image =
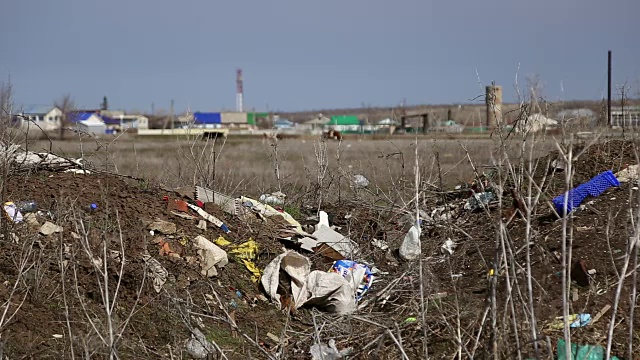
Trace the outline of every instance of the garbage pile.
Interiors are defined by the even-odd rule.
[[[14,341],[10,353],[27,356],[27,348],[53,357],[88,344],[104,355],[109,321],[117,321],[120,357],[169,358],[183,352],[194,358],[253,354],[257,358],[370,358],[384,349],[398,357],[421,358],[423,329],[428,326],[430,348],[441,352],[436,355],[450,358],[457,350],[456,333],[444,319],[458,319],[465,326],[472,327],[484,314],[492,280],[498,281],[497,294],[505,298],[504,279],[525,283],[525,250],[529,248],[540,334],[560,340],[565,323],[570,324],[572,335],[580,344],[603,345],[590,333],[604,333],[614,294],[612,262],[618,266],[628,248],[628,232],[610,233],[603,246],[605,221],[613,221],[612,228],[624,229],[628,218],[608,216],[608,212],[622,213],[629,205],[622,193],[638,191],[638,171],[629,152],[604,156],[605,147],[594,147],[591,163],[589,153],[576,163],[575,188],[568,191],[564,185],[564,167],[558,163],[539,171],[534,177],[550,176],[544,190],[548,207],[540,206],[526,230],[526,193],[510,184],[499,187],[492,172],[449,190],[438,191],[437,199],[421,205],[419,210],[393,206],[380,209],[365,203],[299,206],[296,218],[286,211],[288,198],[283,192],[259,194],[229,194],[202,186],[188,186],[174,189],[146,188],[112,174],[105,174],[83,167],[81,161],[28,153],[30,175],[11,175],[7,180],[7,195],[3,200],[3,220],[9,230],[0,242],[5,264],[15,264],[15,253],[29,259],[23,272],[6,269],[2,279],[2,301],[23,296],[25,302],[5,329]],[[570,318],[562,318],[560,265],[561,219],[570,215],[575,236],[570,276],[572,309]],[[509,250],[496,256],[496,216],[502,214]],[[466,343],[478,340],[476,357],[491,352],[490,343],[472,330]],[[422,297],[431,306],[423,324],[420,312]],[[625,324],[621,324],[613,335],[625,339]],[[518,269],[510,273],[504,265],[502,255]],[[103,310],[108,292],[112,317]],[[625,346],[614,344],[613,351],[622,355]],[[557,154],[551,154],[543,160],[557,160]],[[532,234],[529,243],[524,240],[527,230]],[[51,328],[34,325],[51,322]]]

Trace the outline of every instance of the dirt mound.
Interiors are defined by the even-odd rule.
[[[562,220],[555,216],[547,200],[566,191],[563,171],[550,172],[547,164],[558,158],[557,152],[540,159],[533,178],[542,183],[543,198],[528,222],[515,210],[510,196],[484,210],[464,210],[468,197],[437,195],[423,207],[433,217],[422,222],[422,284],[419,264],[402,260],[397,253],[407,229],[407,211],[376,206],[364,201],[323,206],[336,230],[354,240],[362,250],[358,259],[375,269],[376,279],[352,316],[340,316],[308,308],[290,312],[272,305],[247,265],[233,255],[214,278],[203,275],[194,240],[199,234],[212,241],[222,237],[232,243],[226,249],[254,239],[259,248],[252,262],[261,270],[285,248],[296,248],[291,242],[280,240],[287,225],[281,218],[241,220],[208,203],[204,208],[230,226],[230,234],[208,222],[206,230],[199,227],[200,217],[191,210],[187,219],[167,206],[173,199],[190,200],[174,192],[113,175],[88,175],[42,171],[7,178],[5,200],[36,200],[39,212],[35,217],[39,224],[49,221],[64,229],[45,237],[35,225],[8,223],[0,244],[0,300],[6,313],[0,320],[3,352],[11,357],[64,358],[70,355],[103,358],[114,347],[121,358],[152,359],[189,358],[194,338],[203,335],[212,353],[223,353],[228,359],[265,358],[309,358],[309,346],[335,338],[337,350],[351,349],[348,358],[424,358],[424,347],[434,358],[451,358],[461,351],[464,357],[487,358],[497,349],[501,358],[534,357],[534,341],[542,358],[549,355],[563,331],[552,326],[555,318],[562,315]],[[570,313],[590,313],[592,323],[571,330],[573,342],[605,345],[612,309],[594,322],[597,313],[608,305],[613,306],[622,268],[634,230],[629,209],[637,209],[637,189],[629,182],[610,189],[571,215],[569,222],[571,258],[568,270],[577,267],[569,293]],[[617,171],[636,162],[631,142],[607,142],[589,147],[574,163],[576,186],[605,170]],[[614,328],[613,354],[626,355],[630,328],[640,328],[638,317],[630,318],[634,275],[624,277]],[[316,223],[314,210],[301,205],[296,214],[304,229]],[[168,234],[149,233],[149,223],[159,219],[176,225]],[[333,260],[300,250],[311,259],[313,269],[327,271]],[[448,219],[439,220],[432,211],[445,207],[452,210]],[[448,239],[456,244],[451,254],[441,247]],[[530,335],[535,317],[537,341]],[[594,272],[579,278],[580,269]],[[518,190],[526,200],[525,185]],[[632,274],[633,260],[625,273]]]

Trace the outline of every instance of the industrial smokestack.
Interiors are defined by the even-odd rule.
[[[236,111],[239,112],[243,112],[243,80],[242,69],[237,69],[236,72]]]

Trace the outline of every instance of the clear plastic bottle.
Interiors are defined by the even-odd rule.
[[[25,213],[34,212],[38,210],[37,203],[33,200],[30,200],[26,201],[19,201],[15,203],[16,207],[22,212]]]

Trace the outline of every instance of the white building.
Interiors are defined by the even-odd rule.
[[[21,110],[14,119],[19,123],[22,128],[28,129],[40,127],[44,132],[54,131],[60,128],[62,117],[62,112],[59,108],[52,106],[29,106]]]
[[[87,133],[97,136],[104,135],[106,131],[106,125],[102,118],[99,114],[90,112],[80,112],[78,113],[73,113],[68,115],[68,120],[75,124],[75,125],[79,131]]]

